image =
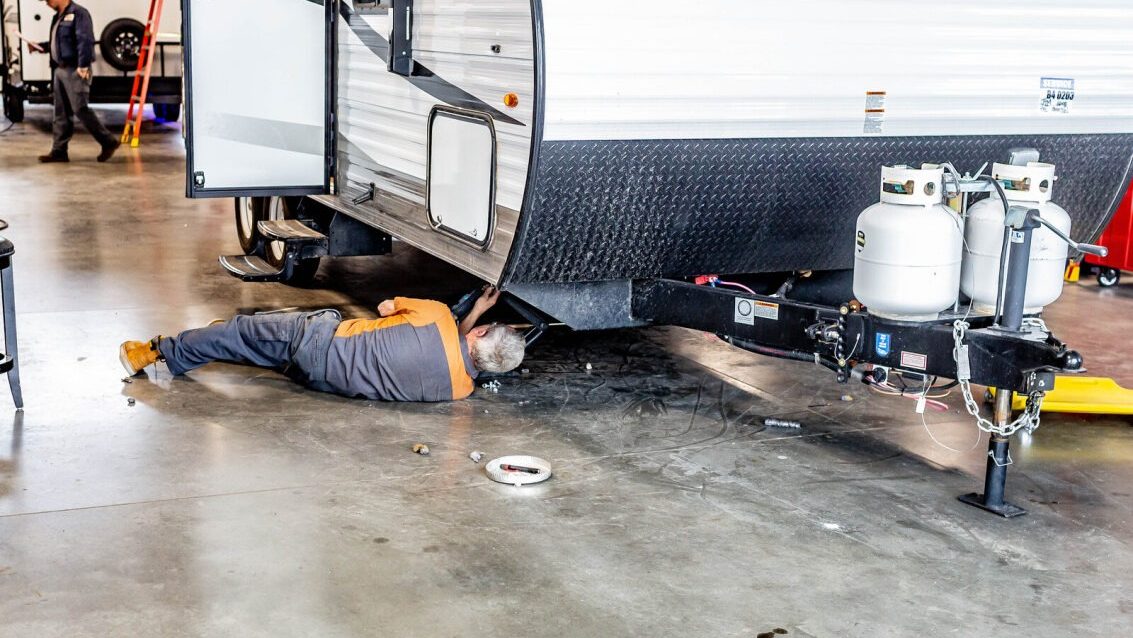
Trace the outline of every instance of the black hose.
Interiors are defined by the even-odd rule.
[[[1000,259],[997,283],[997,294],[995,312],[993,319],[993,325],[997,325],[1001,316],[1004,293],[1004,281],[1009,249],[1010,249],[1010,237],[1011,229],[1005,225]],[[994,186],[1002,201],[1004,206],[1004,215],[1007,215],[1010,205],[1002,185],[992,176],[983,176],[982,179],[990,183]]]
[[[816,359],[814,355],[796,351],[790,351],[759,345],[747,340],[734,338],[727,338],[726,340],[733,345],[749,351],[768,356],[811,363],[817,363],[837,373],[841,369],[834,363],[821,358]]]
[[[1010,247],[1010,228],[1005,227],[1004,232],[1004,238],[1002,243],[1000,263],[997,282],[997,294],[995,310],[993,318],[992,325],[998,325],[1002,312],[1002,306],[1004,294],[1003,290],[1006,273],[1006,260]]]

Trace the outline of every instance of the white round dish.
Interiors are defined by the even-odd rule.
[[[552,473],[551,465],[545,460],[537,457],[524,455],[510,455],[493,459],[486,464],[485,470],[489,478],[497,482],[518,486],[537,483],[544,481],[551,477]],[[507,470],[505,466],[528,468],[538,470],[534,473],[525,471]]]

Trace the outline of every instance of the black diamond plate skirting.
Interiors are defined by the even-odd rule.
[[[984,162],[1005,161],[1010,147],[1037,147],[1043,161],[1059,165],[1053,200],[1071,213],[1076,239],[1093,240],[1105,225],[1129,182],[1133,143],[1132,134],[1100,134],[1094,135],[950,137],[601,141],[545,141],[539,146],[532,193],[523,212],[505,278],[508,283],[589,281],[721,273],[839,269],[852,267],[855,219],[861,210],[878,201],[880,165],[951,161],[960,171],[976,171]]]

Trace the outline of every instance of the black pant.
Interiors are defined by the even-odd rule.
[[[53,81],[54,105],[53,141],[52,152],[58,154],[66,154],[69,142],[74,133],[73,117],[78,117],[97,141],[104,147],[111,145],[116,141],[89,106],[90,80],[83,80],[74,68],[57,67],[54,72]]]

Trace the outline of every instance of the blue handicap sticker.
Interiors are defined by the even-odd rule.
[[[876,333],[875,344],[875,351],[878,356],[886,356],[890,353],[891,341],[891,336],[887,333],[882,333]]]

